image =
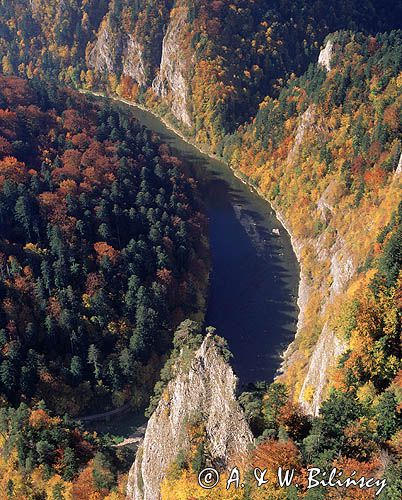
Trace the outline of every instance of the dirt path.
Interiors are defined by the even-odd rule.
[[[119,408],[107,412],[95,414],[87,416],[82,416],[75,419],[73,419],[76,421],[87,422],[92,422],[104,420],[110,417],[116,416],[121,414],[127,411],[131,408],[131,404],[130,403],[126,403],[126,404]]]
[[[116,447],[133,446],[138,446],[141,441],[143,440],[145,433],[147,425],[148,424],[145,424],[139,427],[138,427],[134,434],[129,437],[124,439],[121,443],[120,443],[114,446]]]

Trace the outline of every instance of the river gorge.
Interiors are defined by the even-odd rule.
[[[280,366],[283,352],[296,334],[298,312],[297,299],[299,276],[299,266],[288,234],[267,202],[235,176],[225,163],[202,152],[183,138],[154,114],[134,104],[119,101],[118,105],[133,116],[143,125],[157,134],[163,142],[169,145],[174,155],[181,159],[186,170],[197,182],[209,221],[209,240],[212,265],[205,325],[216,327],[218,334],[226,339],[233,354],[232,365],[243,387],[250,383],[261,380],[272,381]]]

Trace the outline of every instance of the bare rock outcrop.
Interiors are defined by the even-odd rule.
[[[344,352],[345,346],[343,342],[337,338],[334,332],[325,324],[323,328],[318,341],[315,347],[310,360],[308,371],[303,384],[299,399],[300,404],[307,413],[311,414],[318,415],[326,384],[328,380],[327,375],[329,369],[335,367],[339,356]]]
[[[317,208],[319,213],[322,221],[328,223],[335,209],[334,195],[333,194],[334,183],[331,182],[324,191],[321,196],[317,203]]]
[[[123,59],[123,74],[129,76],[141,86],[145,87],[147,83],[145,64],[143,54],[144,49],[141,44],[137,41],[133,35],[129,34],[126,41],[124,50]]]
[[[316,108],[312,103],[301,116],[296,132],[295,139],[293,145],[288,154],[287,159],[287,163],[290,164],[294,162],[297,158],[300,152],[301,147],[304,139],[309,130],[312,130],[316,123]]]
[[[331,267],[330,272],[333,280],[330,289],[331,298],[339,294],[344,290],[356,271],[356,268],[354,264],[353,259],[347,246],[343,245],[335,252],[334,252],[331,258]]]
[[[189,68],[183,55],[183,44],[182,39],[187,29],[187,23],[188,9],[185,7],[178,7],[174,9],[167,31],[163,40],[161,62],[158,74],[152,84],[153,91],[163,98],[171,98],[171,110],[174,116],[181,122],[189,127],[193,124],[189,113],[190,97],[187,73]]]
[[[402,172],[402,153],[401,153],[397,167],[395,173],[395,175],[400,175]]]
[[[331,70],[331,62],[333,55],[333,50],[334,46],[333,42],[329,39],[328,39],[325,46],[320,52],[318,60],[318,64],[325,68],[327,72]]]
[[[169,466],[176,458],[179,451],[188,450],[191,445],[184,425],[195,418],[199,418],[205,426],[206,441],[205,445],[212,462],[221,467],[231,466],[236,457],[246,452],[252,443],[252,435],[242,410],[235,398],[237,380],[231,368],[220,353],[213,336],[209,334],[195,354],[188,369],[179,369],[175,378],[170,381],[155,411],[149,420],[143,444],[138,450],[135,462],[130,472],[127,498],[131,500],[158,500],[160,496],[160,486]]]
[[[111,26],[110,17],[106,16],[102,21],[94,47],[92,49],[89,53],[88,60],[88,66],[92,69],[99,73],[105,72],[112,73],[116,73],[120,67],[123,50],[123,38],[121,32],[115,29]]]

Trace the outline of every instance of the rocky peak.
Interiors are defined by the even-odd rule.
[[[157,407],[149,421],[142,446],[138,450],[135,462],[130,472],[127,498],[134,500],[156,500],[160,498],[160,486],[170,464],[176,459],[179,452],[188,451],[190,447],[190,440],[186,430],[186,423],[198,417],[205,424],[206,448],[211,463],[223,468],[232,465],[236,457],[246,452],[252,443],[253,437],[241,408],[235,397],[237,379],[221,352],[215,336],[208,334],[194,355],[188,368],[180,367],[175,377],[169,382]]]
[[[325,46],[320,52],[318,60],[318,64],[325,68],[327,72],[331,70],[331,62],[333,54],[333,49],[334,45],[332,40],[328,39]]]

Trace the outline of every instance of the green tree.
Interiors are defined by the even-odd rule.
[[[100,378],[100,350],[93,344],[92,343],[89,347],[88,352],[88,362],[93,366],[93,370],[95,378],[98,379]]]
[[[73,356],[71,360],[70,366],[70,370],[72,375],[76,380],[80,380],[82,376],[82,362],[80,357],[78,356]]]
[[[263,406],[263,411],[265,427],[264,434],[269,436],[276,437],[279,427],[278,419],[282,408],[288,400],[288,389],[284,384],[278,383],[272,383],[269,387],[264,397]]]
[[[72,481],[78,471],[79,463],[74,451],[71,447],[65,447],[63,455],[63,478],[67,481]]]
[[[380,397],[377,405],[375,411],[377,422],[377,433],[381,440],[386,441],[392,437],[402,426],[397,414],[397,402],[394,391],[388,390],[383,393]]]

